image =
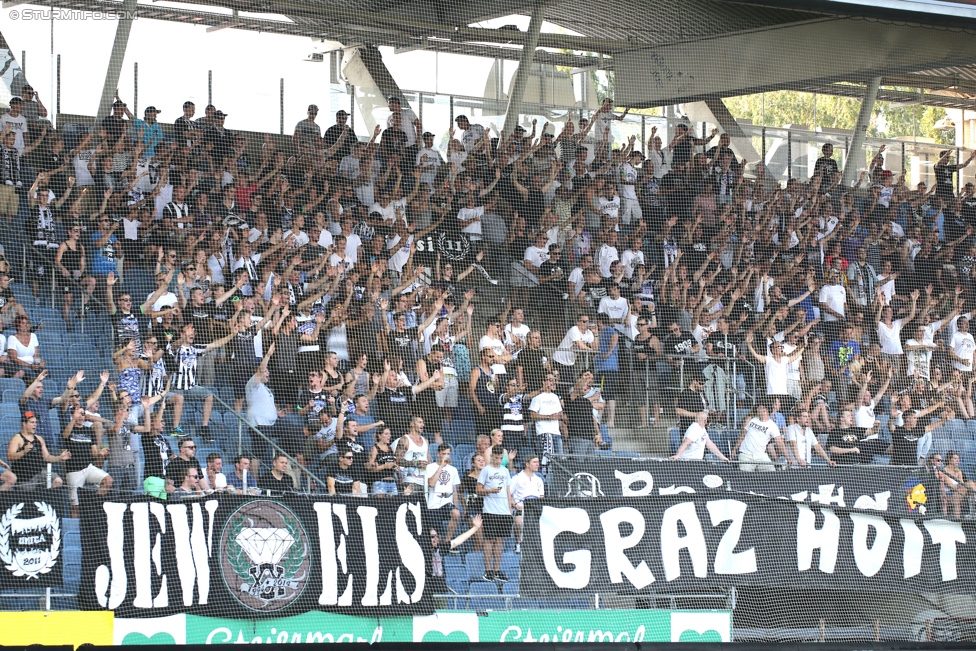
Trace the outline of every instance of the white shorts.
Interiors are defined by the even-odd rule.
[[[78,495],[78,489],[88,483],[95,484],[99,484],[110,474],[90,464],[87,467],[79,471],[67,473],[66,477],[69,490],[70,505],[76,506],[79,504]]]
[[[435,391],[435,398],[437,406],[441,408],[447,407],[453,408],[458,406],[459,386],[457,376],[444,376],[445,388],[441,390]]]
[[[642,219],[642,211],[638,199],[620,198],[621,204],[619,214],[621,224],[628,225],[633,221],[638,221]]]
[[[746,472],[772,472],[776,470],[768,454],[764,452],[757,455],[744,452],[739,452],[738,456],[739,466],[739,470]]]

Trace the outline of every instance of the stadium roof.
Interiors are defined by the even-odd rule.
[[[472,0],[464,3],[439,0],[197,0],[192,2],[140,0],[137,7],[139,17],[175,22],[300,36],[338,42],[346,47],[366,45],[428,50],[494,58],[519,59],[526,33],[511,25],[497,28],[471,27],[482,21],[531,12],[534,3],[523,0]],[[542,33],[534,61],[580,68],[615,69],[615,56],[735,37],[756,41],[771,33],[785,34],[793,28],[820,23],[829,31],[832,22],[850,15],[862,19],[870,10],[848,5],[824,7],[824,2],[792,2],[792,8],[716,0],[610,0],[594,3],[588,0],[551,0],[546,7],[545,20],[575,34]],[[945,63],[946,59],[919,54],[917,71],[902,66],[883,78],[880,100],[976,110],[976,46],[967,57],[951,59],[955,65],[925,69],[926,59]],[[869,75],[827,70],[817,81],[798,71],[795,82],[778,79],[768,85],[742,84],[738,88],[717,89],[715,97],[786,88],[833,95],[860,96]],[[57,7],[94,11],[120,10],[123,2],[91,0],[53,0]],[[845,53],[844,31],[837,30],[841,37],[831,45],[840,54]],[[938,25],[942,16],[905,15]],[[660,94],[640,103],[647,105],[666,103]],[[763,0],[765,4],[787,4],[778,0]],[[823,67],[832,65],[826,57],[818,64]],[[916,25],[926,33],[936,28]],[[957,17],[955,26],[968,24]],[[904,21],[891,24],[905,27]]]

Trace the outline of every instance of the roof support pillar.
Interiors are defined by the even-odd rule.
[[[123,0],[121,14],[118,20],[115,37],[105,77],[96,119],[100,120],[110,113],[112,104],[117,91],[121,68],[125,55],[133,18],[136,11],[136,0]]]
[[[540,1],[533,6],[531,18],[523,45],[521,56],[509,98],[503,129],[505,134],[511,135],[516,127],[524,93],[527,85],[545,14],[545,3]]]
[[[857,120],[846,156],[842,180],[843,186],[849,186],[855,179],[861,164],[865,163],[863,151],[867,131],[877,98],[881,77],[873,77],[868,81],[865,94],[861,105]]]

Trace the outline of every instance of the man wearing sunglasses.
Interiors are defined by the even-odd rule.
[[[178,447],[179,451],[179,455],[171,460],[165,469],[167,478],[173,478],[174,482],[182,482],[187,469],[192,468],[196,469],[199,480],[199,485],[202,490],[208,491],[212,488],[207,480],[200,462],[195,458],[196,450],[196,444],[191,437],[185,436],[179,440]]]

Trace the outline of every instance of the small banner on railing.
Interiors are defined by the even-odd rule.
[[[58,586],[62,583],[64,533],[61,514],[58,509],[61,500],[46,501],[52,497],[50,490],[16,491],[0,493],[0,569],[0,589]]]
[[[360,615],[398,615],[429,614],[434,608],[426,580],[431,544],[423,535],[427,509],[422,498],[373,500],[294,496],[272,500],[226,495],[219,498],[179,502],[160,502],[148,498],[105,502],[91,496],[81,507],[84,551],[79,602],[87,609],[110,609],[122,616],[154,616],[180,612],[250,617],[282,616],[317,609]]]
[[[617,498],[527,500],[521,565],[520,592],[523,596],[701,590],[734,586],[783,587],[855,592],[864,591],[903,593],[930,592],[968,595],[976,591],[976,523],[903,517],[812,503],[803,503],[740,493],[700,493],[665,496]]]
[[[649,459],[567,457],[555,457],[548,470],[547,495],[554,497],[634,497],[708,493],[712,496],[730,491],[756,494],[796,501],[871,510],[914,517],[943,517],[939,476],[924,469],[893,466],[853,466],[792,468],[781,472],[741,472],[737,466],[704,462]]]

